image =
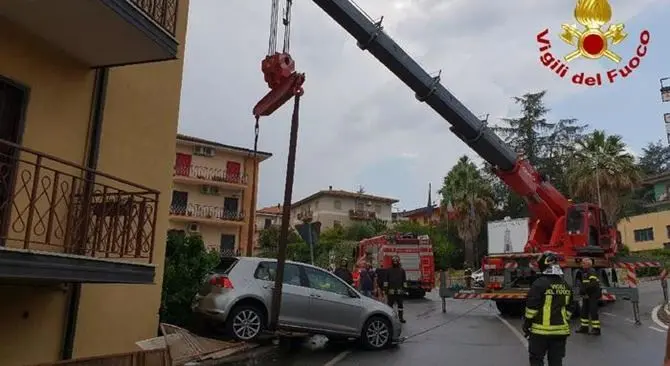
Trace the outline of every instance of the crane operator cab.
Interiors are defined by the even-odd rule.
[[[602,255],[612,247],[614,240],[612,234],[614,231],[608,223],[606,216],[602,208],[591,204],[584,203],[580,204],[576,204],[568,208],[566,220],[566,231],[567,237],[579,255]]]

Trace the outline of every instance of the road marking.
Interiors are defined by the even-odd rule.
[[[323,365],[326,366],[334,366],[345,359],[352,351],[350,350],[346,350],[337,355],[335,357],[325,364]]]
[[[527,340],[521,332],[508,321],[502,317],[498,314],[495,314],[498,319],[507,327],[511,330],[513,334],[518,338],[522,345],[526,348],[528,348],[528,342]]]
[[[664,330],[651,326],[649,328],[658,332],[662,333],[666,333],[667,331],[668,330]]]
[[[660,320],[658,317],[658,312],[662,307],[664,305],[658,305],[652,310],[651,315],[653,321],[662,329],[668,330],[668,326],[661,321]]]

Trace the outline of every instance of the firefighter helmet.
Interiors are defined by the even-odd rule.
[[[538,261],[538,265],[539,271],[543,273],[549,268],[554,265],[558,265],[559,261],[558,258],[555,253],[551,252],[544,252]]]

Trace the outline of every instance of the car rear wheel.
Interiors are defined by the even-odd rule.
[[[375,316],[367,320],[363,328],[361,339],[361,341],[364,347],[371,350],[378,350],[386,348],[390,346],[392,341],[392,328],[389,321],[379,316]]]
[[[265,319],[262,311],[252,306],[240,306],[233,309],[228,318],[227,324],[227,333],[239,341],[252,341],[258,338],[265,326]]]

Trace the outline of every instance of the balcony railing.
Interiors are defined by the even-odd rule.
[[[352,209],[353,210],[349,210],[349,215],[351,219],[358,220],[372,220],[376,218],[376,213],[371,211],[360,210],[356,210]]]
[[[244,221],[244,216],[243,212],[239,212],[236,210],[227,210],[222,207],[194,204],[172,204],[170,208],[170,214],[176,216],[180,216],[210,219],[216,219],[226,221]]]
[[[313,212],[311,211],[302,211],[297,214],[297,219],[300,220],[312,220],[313,218]]]
[[[0,245],[17,248],[57,252],[92,257],[115,258],[144,258],[151,262],[153,255],[158,196],[158,191],[94,170],[88,169],[62,159],[5,141],[0,139]]]
[[[174,175],[218,182],[238,184],[247,184],[247,175],[236,172],[234,173],[226,172],[226,170],[222,169],[192,165],[175,165],[174,170]]]
[[[151,19],[162,28],[167,31],[170,35],[175,36],[177,20],[178,6],[178,0],[129,0],[141,10]]]

